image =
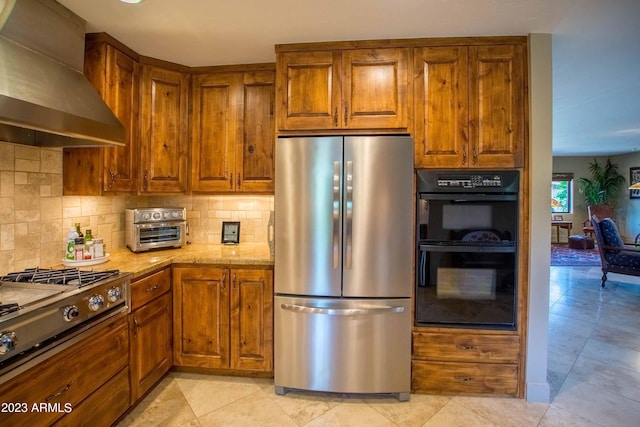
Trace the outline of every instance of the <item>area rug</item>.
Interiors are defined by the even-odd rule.
[[[551,266],[597,266],[601,265],[600,257],[597,248],[584,250],[578,249],[570,249],[567,244],[552,244],[551,251]]]

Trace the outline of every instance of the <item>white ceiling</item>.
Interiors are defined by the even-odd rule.
[[[554,155],[605,155],[627,153],[640,148],[640,6],[640,0],[296,0],[146,0],[138,5],[124,4],[117,0],[57,0],[86,20],[88,32],[106,32],[141,54],[190,66],[275,62],[274,44],[322,41],[484,35],[525,35],[531,33],[552,33],[553,52]]]

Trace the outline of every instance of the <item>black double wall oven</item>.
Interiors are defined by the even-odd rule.
[[[517,281],[519,172],[515,170],[492,171],[417,170],[417,221],[415,317],[416,325],[467,327],[489,329],[515,330],[517,314]]]

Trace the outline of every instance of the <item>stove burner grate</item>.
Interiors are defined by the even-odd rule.
[[[0,316],[6,315],[16,311],[20,308],[18,304],[16,303],[10,303],[6,304],[0,304]]]
[[[1,277],[0,281],[9,282],[35,283],[38,284],[55,284],[76,286],[80,288],[97,282],[105,279],[119,275],[119,270],[91,271],[82,271],[76,268],[60,269],[52,269],[30,268],[20,272],[13,272]]]

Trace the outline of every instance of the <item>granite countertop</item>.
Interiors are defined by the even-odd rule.
[[[110,259],[105,263],[79,268],[84,269],[100,270],[117,269],[123,272],[133,272],[133,279],[137,278],[164,267],[174,264],[210,264],[232,266],[260,266],[271,267],[274,263],[274,257],[271,255],[268,244],[242,243],[238,245],[206,244],[190,244],[178,249],[159,250],[137,253],[133,253],[128,248],[109,251]]]

